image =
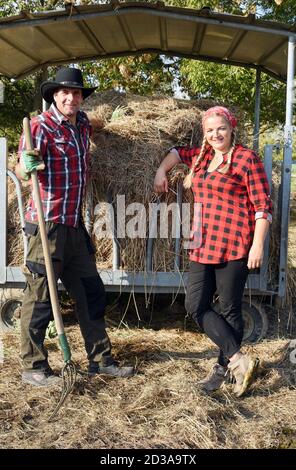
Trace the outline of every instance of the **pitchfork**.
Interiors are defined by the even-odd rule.
[[[37,174],[37,170],[33,170],[31,174],[33,187],[33,196],[36,207],[43,251],[48,282],[50,298],[54,319],[63,356],[64,364],[62,371],[62,385],[63,383],[62,393],[59,401],[49,418],[49,422],[53,419],[62,405],[68,395],[72,391],[76,381],[76,376],[77,374],[75,365],[71,359],[71,353],[65,332],[58,299],[57,287],[49,246],[41,200],[40,192]],[[23,118],[23,126],[27,151],[34,151],[29,118]],[[44,169],[44,165],[42,162],[37,169]]]

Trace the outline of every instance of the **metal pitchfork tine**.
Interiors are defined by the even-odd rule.
[[[37,174],[37,170],[33,170],[31,174],[33,186],[33,196],[37,211],[39,226],[47,276],[52,309],[59,340],[63,355],[64,365],[62,371],[62,381],[63,385],[62,392],[60,399],[49,418],[48,421],[51,421],[55,416],[68,395],[70,394],[74,387],[77,373],[75,365],[71,359],[71,353],[65,332],[61,313],[59,303],[56,283],[49,246],[44,217]],[[23,124],[26,146],[26,150],[30,151],[34,151],[29,118],[23,118]],[[40,163],[38,169],[44,169],[44,163]]]

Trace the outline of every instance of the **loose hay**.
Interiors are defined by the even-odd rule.
[[[180,322],[180,317],[170,316],[167,310],[164,315],[158,312],[157,321],[152,324],[153,328],[138,329],[130,323],[129,328],[119,329],[111,327],[109,331],[116,358],[121,362],[137,364],[138,374],[130,379],[117,379],[96,377],[90,380],[80,377],[74,391],[61,409],[57,420],[49,424],[46,420],[59,395],[59,390],[44,390],[21,384],[20,378],[21,369],[18,354],[18,333],[11,333],[4,337],[5,360],[0,370],[1,375],[0,390],[0,448],[45,448],[142,449],[263,448],[296,447],[295,419],[295,371],[288,359],[285,340],[267,340],[253,347],[244,347],[247,352],[260,357],[263,362],[259,378],[244,399],[233,398],[230,385],[208,397],[201,393],[196,382],[207,373],[217,353],[210,340],[196,331],[184,330]],[[84,369],[86,365],[84,348],[78,325],[67,325],[67,332],[73,353],[73,360]],[[51,365],[58,370],[62,367],[61,353],[55,340],[47,341]],[[115,311],[113,321],[119,315]]]
[[[92,220],[92,232],[96,250],[96,261],[99,269],[112,269],[113,238],[98,237],[98,229],[107,218],[111,202],[115,208],[117,195],[125,196],[125,206],[132,203],[141,203],[146,208],[139,226],[146,226],[146,237],[149,232],[149,204],[158,202],[153,190],[153,182],[156,170],[169,147],[178,144],[200,144],[201,134],[201,112],[216,103],[207,100],[195,101],[186,101],[163,97],[154,97],[150,98],[111,91],[93,95],[85,102],[84,107],[88,114],[93,125],[93,136],[91,146],[91,169],[87,198],[95,214]],[[274,164],[272,200],[274,205],[274,212],[270,243],[268,288],[276,288],[279,276],[278,270],[280,221],[277,202],[280,173],[280,168]],[[22,265],[23,252],[22,238],[13,183],[9,181],[8,265]],[[130,238],[126,236],[118,240],[120,251],[120,268],[133,272],[146,270],[146,238]],[[175,240],[169,223],[168,238],[156,238],[153,247],[153,271],[175,271]],[[185,165],[179,165],[169,174],[169,192],[160,196],[160,202],[168,204],[175,203],[178,184],[184,178]],[[295,269],[291,269],[293,261],[289,256],[287,282],[286,307],[290,313],[295,299],[296,277]],[[180,254],[180,271],[188,269],[188,252],[185,248],[182,240]],[[183,190],[183,202],[192,202],[192,191]],[[239,140],[247,144],[246,129],[241,127]],[[126,215],[126,223],[134,223],[135,214]],[[291,332],[293,315],[287,319],[287,329]],[[239,121],[244,122],[243,116],[239,116]],[[241,114],[235,109],[236,114]]]
[[[263,448],[296,447],[295,420],[295,367],[289,362],[286,340],[272,338],[252,347],[244,347],[246,351],[261,358],[263,362],[259,378],[244,399],[237,399],[232,396],[229,386],[209,396],[201,394],[196,384],[208,371],[217,353],[211,342],[198,332],[184,329],[183,318],[171,314],[174,306],[164,312],[156,311],[145,329],[133,327],[126,313],[120,312],[122,328],[108,327],[115,356],[119,361],[137,365],[138,375],[129,379],[96,378],[89,380],[80,377],[73,393],[60,411],[58,420],[50,425],[46,420],[59,397],[59,391],[39,390],[22,384],[20,380],[21,366],[18,353],[19,333],[13,332],[3,336],[5,360],[0,366],[0,448],[88,448],[101,449],[124,448],[196,449],[203,448]],[[199,102],[198,106],[165,98],[147,99],[110,92],[95,96],[85,104],[95,128],[92,149],[91,196],[94,207],[100,202],[93,225],[108,209],[106,201],[118,193],[127,195],[127,203],[136,201],[148,204],[155,201],[152,191],[152,184],[156,168],[167,149],[177,143],[198,143],[200,138],[200,112],[214,103]],[[9,265],[20,265],[23,261],[22,239],[13,184],[9,182],[9,222],[8,231]],[[121,240],[122,268],[142,271],[145,267],[146,240]],[[158,240],[155,244],[153,262],[155,270],[169,271],[173,269],[174,246],[171,234],[169,240]],[[77,325],[67,325],[67,334],[75,362],[85,369],[86,363],[83,342]],[[278,277],[278,218],[275,214],[271,235],[269,282],[271,286]],[[100,268],[112,267],[112,239],[95,239],[97,250],[97,261]],[[62,368],[62,356],[56,341],[51,340],[47,343],[51,365],[58,370]],[[169,203],[175,201],[175,192],[181,177],[179,172],[174,170],[170,177],[170,191],[160,199]],[[295,278],[288,277],[287,303],[292,302],[295,290]],[[118,311],[113,311],[108,318],[108,325],[118,324]],[[145,315],[134,298],[140,324]],[[182,268],[186,270],[187,254],[182,250]],[[188,191],[184,193],[183,201],[191,201],[192,195]],[[278,182],[274,176],[274,205]]]
[[[92,163],[91,174],[90,198],[94,205],[101,204],[100,218],[105,215],[103,201],[112,200],[116,205],[116,195],[124,195],[126,205],[133,203],[142,203],[146,211],[142,223],[145,224],[147,237],[149,232],[149,203],[155,203],[157,198],[153,192],[153,180],[160,162],[170,147],[177,144],[185,144],[199,145],[202,137],[201,122],[202,111],[215,104],[210,101],[185,101],[162,97],[149,98],[112,92],[108,92],[99,95],[95,95],[86,102],[85,107],[93,126],[94,134],[91,149]],[[131,238],[119,239],[121,251],[121,268],[131,271],[145,271],[146,240],[142,238]],[[175,248],[173,235],[170,228],[168,238],[155,239],[153,257],[153,271],[173,271],[174,267]],[[160,196],[160,202],[170,204],[176,202],[177,185],[187,171],[184,165],[180,165],[169,174],[169,193]],[[188,265],[188,252],[181,246],[181,270],[186,269]],[[101,252],[101,242],[105,253],[106,239],[100,239],[94,236],[97,252]],[[190,190],[184,190],[183,202],[192,202],[192,194]],[[104,263],[106,267],[112,268],[112,256],[108,257],[109,266]],[[241,128],[240,133],[243,140],[247,137]],[[99,254],[98,264],[103,260]],[[98,222],[98,216],[93,223]],[[112,245],[109,239],[110,251]]]

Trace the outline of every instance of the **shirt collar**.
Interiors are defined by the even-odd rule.
[[[49,109],[49,111],[52,115],[53,119],[59,124],[62,124],[63,121],[71,123],[70,122],[70,120],[58,110],[54,103],[52,103]],[[77,116],[77,124],[84,123],[85,123],[86,117],[84,112],[80,111],[78,111]]]

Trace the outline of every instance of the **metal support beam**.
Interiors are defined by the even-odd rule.
[[[207,25],[205,24],[201,25],[196,25],[196,31],[192,49],[192,54],[197,55],[195,54],[199,54],[203,41],[206,31]]]
[[[130,30],[127,23],[125,18],[123,17],[125,16],[116,16],[116,18],[121,28],[121,30],[127,42],[128,46],[131,51],[137,51],[137,47],[136,46]]]
[[[113,271],[118,270],[118,269],[120,265],[120,245],[117,236],[117,215],[116,206],[113,199],[113,194],[111,190],[109,190],[107,195],[107,199],[109,204],[110,212],[111,225],[113,230],[112,237],[112,254],[113,256],[112,261]]]
[[[219,59],[207,56],[190,54],[178,52],[167,50],[165,53],[166,56],[173,57],[182,57],[197,60],[222,64],[238,66],[246,68],[257,68],[254,64],[244,63],[236,61]],[[136,56],[149,53],[154,54],[161,54],[164,52],[162,50],[153,48],[145,48],[134,51],[128,50],[124,51],[101,56],[96,55],[84,56],[79,57],[79,62],[90,61],[94,60],[109,59],[119,57]],[[61,59],[50,61],[45,64],[46,66],[53,65],[64,65],[68,63],[72,63],[78,60],[77,57],[73,57],[68,60]],[[40,68],[40,65],[31,67],[24,72],[17,76],[11,77],[19,80],[24,78]],[[286,81],[284,77],[281,77],[272,72],[267,68],[261,66],[261,71],[278,80],[285,83]],[[4,75],[9,76],[7,73]]]
[[[259,143],[260,121],[260,98],[261,82],[261,69],[257,67],[256,72],[256,80],[255,101],[255,112],[254,121],[253,142],[253,147],[256,152],[258,152],[259,147]]]
[[[213,16],[209,17],[196,16],[191,14],[177,13],[163,9],[151,8],[145,11],[143,8],[134,6],[120,7],[117,5],[114,10],[106,11],[86,11],[69,16],[67,12],[59,11],[48,12],[42,17],[37,16],[30,20],[19,20],[16,22],[0,22],[0,30],[29,26],[41,26],[51,24],[56,24],[67,21],[85,21],[99,17],[116,17],[122,19],[128,14],[141,14],[149,16],[162,17],[171,20],[183,20],[192,23],[198,23],[212,25],[222,25],[225,27],[241,30],[261,32],[286,37],[292,37],[296,38],[296,33],[288,29],[274,27],[271,32],[271,28],[259,25],[251,24],[246,19],[246,22],[229,20],[230,15],[226,15],[224,20],[220,15],[218,19]]]
[[[11,41],[10,41],[1,35],[0,34],[0,39],[7,44],[13,49],[15,49],[21,53],[27,58],[28,58],[33,62],[37,64],[40,64],[41,60],[40,58],[34,55],[33,56],[31,51],[29,52],[24,48],[19,45],[17,45]]]
[[[166,20],[165,18],[160,18],[159,21],[159,30],[161,45],[162,49],[164,52],[168,50],[167,30],[167,25]]]
[[[42,101],[42,111],[44,112],[48,110],[49,109],[49,105],[43,98]]]
[[[293,106],[294,102],[295,104],[294,87],[295,61],[295,50],[296,38],[291,36],[289,39],[288,48],[287,76],[286,109],[285,135],[285,140],[288,140],[291,145],[292,143],[292,134]]]
[[[292,147],[285,145],[284,148],[284,153],[283,157],[284,159],[282,167],[281,190],[281,222],[280,245],[279,275],[279,286],[278,293],[279,297],[284,298],[286,290],[287,275],[286,271],[287,267],[288,239],[288,234],[290,214],[290,193],[291,175],[292,153]]]
[[[64,49],[59,42],[56,41],[44,31],[43,31],[41,27],[36,27],[36,30],[41,34],[55,46],[59,50],[66,56],[64,57],[68,57],[69,53],[69,52]],[[25,18],[33,19],[34,17],[35,16],[31,13],[27,11],[23,11],[22,13]]]
[[[264,254],[263,261],[262,265],[260,269],[260,291],[266,291],[267,287],[268,262],[269,254],[269,246],[270,234],[269,231],[265,239],[264,248]],[[266,145],[264,151],[264,164],[265,170],[271,192],[272,184],[272,165],[273,151],[274,145]]]
[[[147,271],[133,272],[118,270],[98,270],[107,292],[125,292],[160,293],[184,293],[188,277],[188,273],[174,272],[157,272],[147,273]],[[13,267],[9,266],[7,269],[7,280],[6,287],[21,288],[25,287],[25,277],[22,271],[19,267]],[[248,276],[246,285],[246,289],[251,289],[254,294],[261,292],[257,291],[259,283],[258,281],[259,275],[253,274]],[[267,290],[266,294],[272,295],[277,292]],[[59,288],[63,286],[59,283]]]
[[[151,214],[149,211],[149,231],[147,243],[146,248],[146,270],[148,273],[152,271],[153,267],[153,249],[154,241],[157,236],[157,230],[158,208],[159,203],[160,205],[160,200],[158,197],[156,203],[152,205],[152,209]]]
[[[24,255],[24,265],[27,256],[28,240],[25,234],[25,220],[24,209],[23,200],[20,181],[18,179],[14,172],[10,171],[12,170],[7,170],[7,174],[13,181],[14,182],[17,195],[18,204],[18,208],[22,230],[23,245]]]
[[[5,138],[0,138],[0,247],[1,245],[0,254],[0,284],[4,284],[6,281],[6,274],[7,252],[7,142]]]
[[[286,291],[286,275],[287,263],[288,241],[288,234],[290,210],[290,196],[291,178],[292,156],[293,134],[293,115],[294,89],[295,57],[295,38],[290,36],[288,46],[287,82],[286,93],[286,119],[284,133],[284,149],[281,184],[281,233],[279,273],[279,297],[284,298]]]
[[[261,56],[258,60],[258,65],[263,65],[266,61],[268,59],[273,55],[286,43],[287,39],[285,38],[280,40],[277,46],[273,46]]]
[[[42,69],[42,81],[46,81],[48,78],[48,70],[47,66],[43,66]],[[44,112],[48,110],[50,105],[42,98],[42,111]]]
[[[237,48],[244,37],[247,33],[247,31],[238,31],[235,36],[230,45],[224,57],[224,59],[231,59],[231,57]]]
[[[106,51],[98,40],[93,32],[87,24],[86,22],[78,23],[80,22],[76,23],[75,23],[78,28],[84,36],[86,41],[88,41],[91,46],[94,47],[98,54],[102,55],[106,54]]]
[[[179,181],[177,185],[177,194],[178,216],[178,220],[175,220],[176,227],[175,228],[175,250],[174,269],[180,270],[180,261],[181,261],[180,257],[181,235],[181,215],[182,207],[183,185],[183,181]]]

